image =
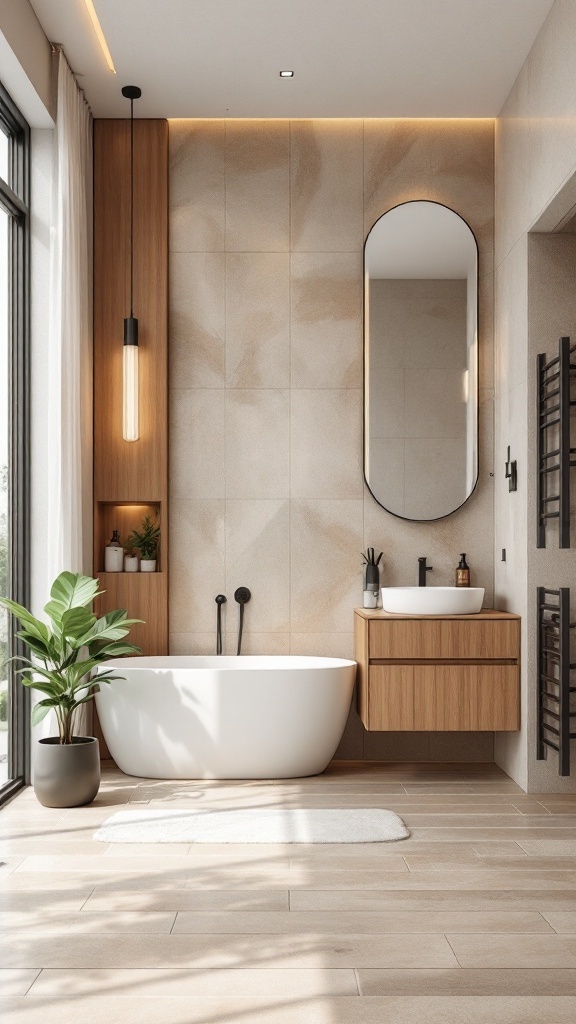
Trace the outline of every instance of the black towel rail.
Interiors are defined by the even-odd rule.
[[[538,656],[537,739],[537,760],[545,760],[547,748],[557,751],[559,759],[559,775],[570,776],[570,741],[576,738],[576,732],[572,732],[572,720],[576,718],[576,710],[572,710],[572,694],[576,692],[576,685],[571,685],[571,670],[576,669],[576,663],[570,662],[571,632],[576,624],[570,622],[570,588],[550,590],[539,586],[537,590]]]

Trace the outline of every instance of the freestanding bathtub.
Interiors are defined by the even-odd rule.
[[[100,670],[114,669],[124,678],[102,686],[95,700],[104,737],[114,760],[123,772],[138,777],[180,779],[296,778],[321,773],[333,757],[345,727],[354,685],[356,665],[353,661],[325,658],[286,656],[194,657],[132,657],[106,663]]]

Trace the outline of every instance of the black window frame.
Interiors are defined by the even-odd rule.
[[[9,471],[8,494],[9,544],[8,552],[11,598],[28,607],[30,596],[30,127],[4,88],[0,83],[0,128],[10,139],[9,154],[10,183],[0,178],[0,206],[10,217],[9,241],[10,303],[9,338]],[[30,693],[18,682],[12,662],[8,671],[9,702],[9,780],[0,790],[0,806],[30,781]],[[22,643],[16,639],[13,628],[9,634],[9,655],[25,653]]]

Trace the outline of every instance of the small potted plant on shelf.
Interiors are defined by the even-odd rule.
[[[131,626],[140,620],[127,618],[125,610],[112,611],[97,619],[91,610],[92,601],[100,594],[98,580],[69,572],[62,572],[54,582],[50,594],[51,598],[44,610],[50,621],[49,625],[33,616],[27,609],[13,601],[0,598],[0,603],[14,615],[22,627],[16,635],[27,645],[32,657],[16,656],[10,660],[24,664],[17,672],[23,685],[40,692],[44,696],[32,709],[31,722],[36,726],[53,709],[56,714],[59,736],[38,739],[35,746],[34,767],[34,789],[39,802],[49,807],[72,807],[91,803],[98,791],[100,780],[100,760],[98,738],[74,735],[79,706],[92,700],[102,684],[123,678],[109,670],[99,674],[97,680],[91,680],[91,673],[99,665],[111,658],[140,653],[140,648],[126,641]]]
[[[139,531],[134,530],[127,543],[130,547],[139,551],[141,557],[140,566],[141,572],[156,572],[157,554],[160,538],[160,528],[151,521],[150,516],[146,515],[142,523],[141,530]]]

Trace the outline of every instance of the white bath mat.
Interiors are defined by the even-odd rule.
[[[94,835],[94,840],[109,843],[261,843],[269,844],[362,843],[390,842],[407,838],[410,834],[401,818],[392,811],[377,809],[272,809],[246,809],[234,811],[198,811],[189,809],[160,811],[121,811],[108,818]]]

